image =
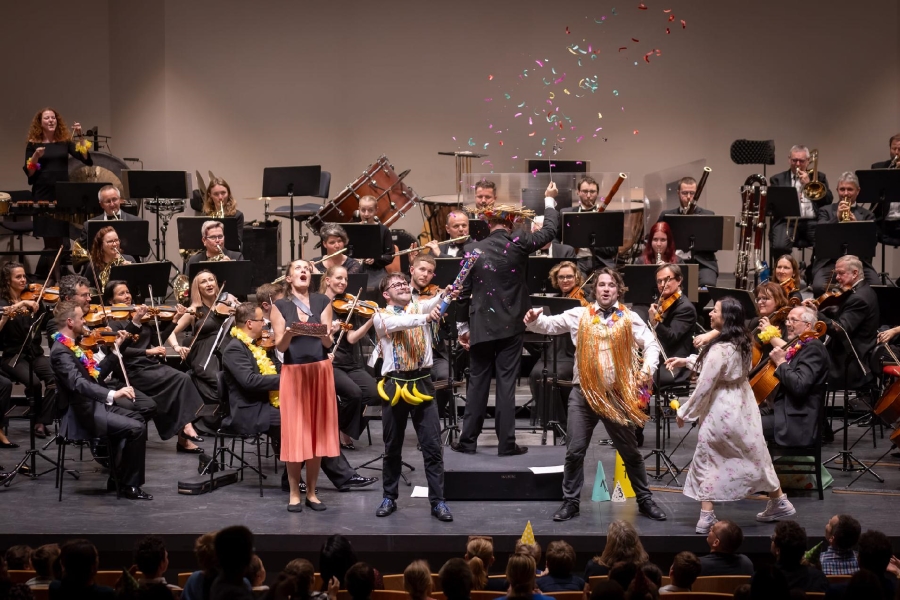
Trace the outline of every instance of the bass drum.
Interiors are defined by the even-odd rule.
[[[69,180],[73,182],[83,182],[106,183],[114,185],[119,189],[120,193],[124,193],[124,187],[122,183],[123,176],[122,171],[128,169],[128,165],[118,157],[104,152],[92,152],[93,166],[87,166],[72,157],[69,157]],[[132,201],[127,200],[122,203],[122,208],[133,215],[137,215],[138,205]]]

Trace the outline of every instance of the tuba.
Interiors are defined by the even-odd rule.
[[[818,150],[814,149],[811,153],[811,160],[813,167],[811,170],[811,180],[803,186],[802,191],[806,197],[813,201],[818,201],[825,197],[827,191],[825,185],[818,181]]]
[[[742,208],[740,218],[740,230],[735,271],[735,289],[750,289],[754,282],[750,276],[751,272],[758,273],[768,268],[761,256],[765,219],[767,188],[768,184],[766,176],[759,174],[749,176],[742,187]]]

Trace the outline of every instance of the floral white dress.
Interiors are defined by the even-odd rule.
[[[742,361],[738,348],[730,343],[718,343],[711,347],[703,360],[694,393],[678,410],[678,416],[687,421],[699,420],[700,424],[696,449],[683,489],[685,495],[698,501],[732,501],[742,499],[754,492],[768,492],[778,489],[779,484],[763,434],[759,410],[748,381],[749,361]],[[697,354],[687,358],[689,368],[695,369]]]

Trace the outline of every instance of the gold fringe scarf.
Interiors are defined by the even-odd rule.
[[[622,304],[617,304],[611,316],[605,319],[592,305],[584,310],[579,325],[576,344],[576,358],[582,392],[588,404],[600,417],[621,425],[626,425],[630,422],[640,426],[648,420],[648,416],[641,409],[639,374],[642,366],[642,361],[635,342],[629,312]],[[604,374],[610,371],[614,373],[614,384],[608,387]]]
[[[402,371],[411,371],[420,369],[424,361],[426,346],[425,336],[423,326],[390,333],[395,370]],[[404,312],[411,314],[420,314],[418,302],[410,302],[405,310],[397,306],[388,307],[385,312],[400,314]]]

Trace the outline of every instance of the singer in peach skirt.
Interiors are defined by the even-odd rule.
[[[282,425],[281,460],[287,462],[303,462],[318,457],[339,456],[338,419],[337,402],[331,360],[326,360],[303,364],[286,364],[282,366],[279,397]]]

